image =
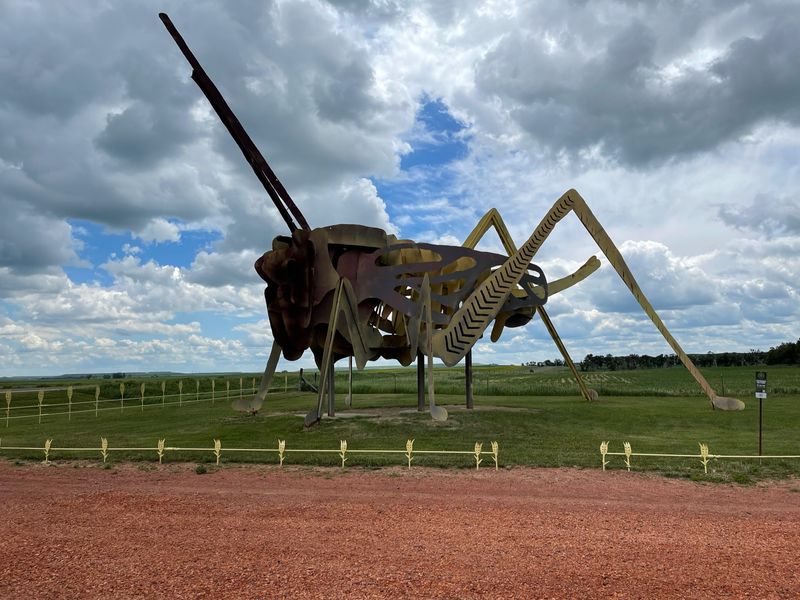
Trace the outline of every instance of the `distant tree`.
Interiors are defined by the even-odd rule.
[[[787,342],[771,348],[766,354],[766,364],[770,365],[781,364],[800,364],[800,339],[795,343]]]

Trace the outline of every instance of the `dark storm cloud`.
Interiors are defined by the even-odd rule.
[[[575,153],[596,147],[625,164],[639,166],[709,150],[749,133],[760,124],[779,121],[794,125],[800,124],[800,69],[796,68],[800,49],[800,7],[794,5],[771,17],[762,29],[726,43],[721,55],[707,63],[687,64],[688,51],[703,50],[703,39],[690,43],[692,32],[685,32],[682,46],[666,36],[673,28],[675,18],[660,20],[656,11],[645,20],[629,15],[618,28],[605,26],[606,37],[581,29],[577,19],[572,23],[560,22],[560,33],[545,40],[545,30],[512,32],[476,66],[476,82],[482,92],[497,99],[516,123],[539,144],[554,151]],[[704,14],[706,28],[713,27],[715,17]],[[619,3],[608,3],[624,13]]]
[[[53,222],[52,218],[38,213],[30,207],[8,199],[0,198],[0,214],[4,215],[0,220],[0,267],[7,267],[17,273],[23,275],[43,270],[53,265],[75,264],[78,262],[69,224],[62,221]]]
[[[140,231],[154,219],[167,218],[189,223],[212,222],[212,228],[258,216],[258,224],[269,223],[261,209],[248,208],[247,201],[224,207],[223,198],[238,194],[264,201],[266,197],[235,144],[210,110],[203,95],[189,77],[192,71],[157,17],[159,10],[166,10],[284,181],[296,195],[306,187],[336,186],[355,173],[392,172],[398,162],[391,139],[413,116],[413,106],[401,97],[398,112],[375,94],[376,83],[368,52],[341,30],[335,11],[315,3],[230,3],[169,1],[165,3],[5,3],[0,8],[0,172],[0,198],[25,209],[6,212],[4,226],[12,233],[27,230],[32,214],[40,231],[70,232],[65,219],[86,219],[116,230]],[[60,248],[33,252],[26,240],[10,234],[4,238],[3,259],[10,269],[43,269],[75,260],[75,242],[59,238]],[[260,249],[273,232],[259,235],[255,226],[235,245]]]
[[[196,135],[196,129],[186,118],[184,113],[179,113],[153,110],[152,106],[138,102],[133,104],[120,113],[107,114],[107,126],[96,138],[97,146],[113,157],[133,167],[145,167],[154,165],[160,160],[174,155],[175,150],[185,142],[190,140]]]
[[[244,126],[290,191],[299,187],[339,181],[345,177],[380,172],[391,175],[399,162],[387,138],[404,125],[413,123],[413,106],[402,97],[385,100],[378,97],[369,53],[338,27],[334,18],[305,3],[287,3],[265,15],[262,28],[255,31],[243,30],[237,23],[218,18],[213,29],[202,23],[187,22],[183,32],[205,69],[217,84]],[[224,128],[215,123],[212,127],[216,149],[245,177],[252,178],[246,164]],[[184,60],[175,52],[175,60]],[[225,48],[227,56],[218,49]]]

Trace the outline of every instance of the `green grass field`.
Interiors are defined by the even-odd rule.
[[[437,403],[447,406],[451,417],[439,424],[416,409],[416,373],[414,369],[370,369],[354,374],[354,407],[345,409],[346,372],[337,373],[337,419],[326,419],[311,431],[303,431],[303,415],[316,404],[314,393],[296,391],[297,373],[277,374],[274,383],[281,388],[269,396],[263,410],[256,415],[234,413],[225,398],[239,396],[239,376],[215,377],[215,402],[211,403],[211,378],[187,376],[166,382],[162,407],[161,381],[154,379],[125,380],[125,400],[120,400],[119,380],[73,381],[72,416],[68,419],[67,381],[48,381],[39,424],[36,382],[14,382],[14,389],[30,388],[29,392],[14,392],[8,421],[0,421],[0,455],[15,460],[42,460],[42,450],[16,451],[2,449],[11,446],[42,447],[45,439],[53,439],[53,447],[99,447],[99,437],[107,437],[110,447],[155,447],[158,439],[166,439],[167,446],[212,448],[214,438],[222,441],[222,460],[277,462],[277,453],[226,453],[225,448],[276,448],[278,438],[286,440],[287,464],[336,465],[337,454],[290,453],[292,449],[339,449],[339,440],[346,439],[350,449],[405,449],[406,439],[414,439],[414,450],[472,450],[474,442],[500,441],[500,465],[600,467],[599,442],[609,440],[611,451],[621,452],[623,441],[630,441],[634,452],[697,454],[699,441],[708,443],[712,454],[757,454],[758,401],[754,399],[754,368],[703,369],[704,374],[719,392],[744,399],[748,407],[742,412],[713,411],[685,370],[679,368],[585,373],[588,384],[600,392],[600,401],[588,404],[577,395],[577,387],[566,368],[476,367],[474,381],[476,411],[466,411],[463,406],[464,372],[459,368],[436,370]],[[769,367],[769,395],[763,410],[763,454],[800,454],[800,369],[795,367]],[[750,481],[800,475],[800,459],[726,459],[711,462],[706,476],[698,459],[633,457],[633,469],[712,481]],[[470,456],[422,455],[415,458],[414,465],[474,467]],[[348,466],[403,465],[403,454],[388,455],[351,454]],[[169,461],[213,462],[213,453],[171,452],[164,456]],[[157,460],[155,451],[112,451],[110,460],[136,459]],[[101,460],[99,454],[54,452],[50,459],[81,458]],[[101,386],[99,409],[95,417],[95,382]],[[622,457],[610,457],[610,468],[624,468]],[[241,376],[245,395],[255,375]],[[146,383],[144,402],[139,387]],[[184,381],[181,395],[178,390],[178,380]]]

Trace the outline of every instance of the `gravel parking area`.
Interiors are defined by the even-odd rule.
[[[374,471],[262,466],[226,466],[198,476],[193,465],[121,464],[105,470],[95,463],[29,464],[20,466],[0,460],[0,598],[539,598],[800,598],[800,480],[747,486],[700,484],[620,471],[564,469],[449,470],[392,468]]]

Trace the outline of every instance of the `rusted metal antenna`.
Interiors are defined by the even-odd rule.
[[[235,141],[292,232],[299,228],[292,218],[293,215],[301,229],[310,230],[308,223],[270,167],[229,106],[215,85],[206,73],[183,39],[166,13],[159,13],[159,17],[193,69],[192,78],[204,94]]]

